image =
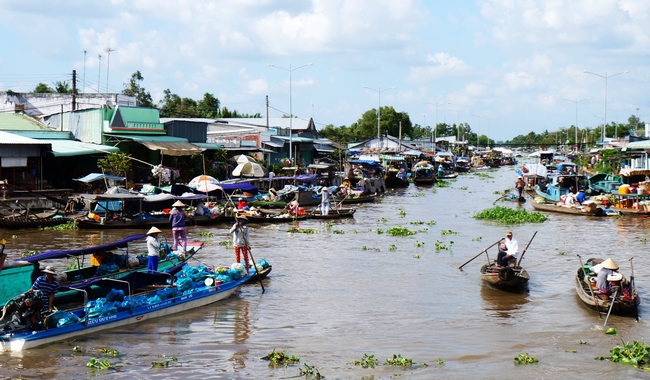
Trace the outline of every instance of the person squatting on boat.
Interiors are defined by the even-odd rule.
[[[321,206],[321,214],[324,215],[328,215],[329,210],[330,206],[330,201],[331,195],[328,187],[327,186],[323,186],[320,193],[322,197]]]
[[[596,265],[591,268],[592,272],[596,273],[596,285],[599,291],[604,294],[608,294],[611,293],[611,280],[607,278],[617,273],[619,268],[617,264],[609,257],[608,259],[599,264]]]
[[[147,236],[146,240],[148,255],[148,264],[147,271],[151,272],[155,272],[158,268],[159,256],[160,244],[161,244],[160,240],[159,235],[162,231],[154,226],[147,232]]]
[[[239,264],[241,258],[240,254],[243,254],[244,262],[244,266],[246,270],[247,277],[249,273],[248,246],[249,237],[248,218],[242,215],[243,216],[237,216],[235,223],[230,230],[233,238],[233,247],[235,255],[236,261]]]
[[[59,281],[55,277],[56,271],[53,266],[48,266],[42,271],[44,275],[38,277],[28,292],[40,292],[40,295],[43,302],[43,311],[52,312],[53,306],[54,296],[59,287]]]
[[[185,222],[186,217],[185,210],[186,205],[182,201],[177,201],[173,204],[173,208],[170,214],[170,221],[172,226],[173,242],[173,246],[172,248],[175,252],[178,248],[179,243],[182,243],[183,250],[180,256],[184,257],[186,253],[187,249],[187,240]]]
[[[515,259],[518,252],[518,243],[513,237],[512,231],[506,231],[506,238],[501,241],[499,247],[499,252],[497,258],[497,265],[502,266],[508,266],[510,259]]]

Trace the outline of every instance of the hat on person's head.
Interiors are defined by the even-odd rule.
[[[186,207],[186,205],[182,202],[179,200],[178,200],[171,206],[176,207]]]
[[[43,270],[42,271],[43,273],[56,274],[56,271],[54,267],[52,266],[48,266]]]
[[[322,189],[322,191],[329,191],[329,188],[327,186],[323,186]]]
[[[523,179],[523,177],[521,176],[516,177],[519,179]]]
[[[149,235],[157,233],[161,233],[162,231],[156,227],[154,226],[155,227],[151,227],[151,228],[147,233],[147,235]]]
[[[511,232],[510,230],[506,232],[506,236],[512,236],[513,235],[512,230]]]
[[[244,215],[239,215],[241,216],[237,216],[236,219],[243,221],[248,222],[248,218]]]
[[[609,258],[606,260],[601,264],[602,268],[604,268],[612,270],[618,270],[619,268],[617,264],[610,258]]]

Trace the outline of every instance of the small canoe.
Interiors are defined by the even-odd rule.
[[[480,270],[480,273],[483,280],[494,287],[507,290],[514,290],[522,288],[527,285],[530,277],[524,268],[515,266],[500,267],[493,263],[483,265]]]
[[[593,259],[589,259],[586,263],[585,268],[579,267],[574,278],[575,287],[579,298],[588,308],[606,313],[609,309],[612,301],[610,296],[599,293],[596,288],[592,288],[593,292],[593,297],[589,287],[589,277],[594,275],[590,272],[586,274],[587,267],[591,267]],[[624,275],[620,288],[625,290],[625,296],[623,290],[619,290],[614,301],[611,312],[613,314],[623,316],[635,316],[638,312],[638,307],[640,300],[633,282],[629,281]]]
[[[540,211],[546,211],[566,214],[588,216],[605,216],[605,212],[600,208],[595,208],[581,207],[583,208],[567,207],[550,203],[540,203],[535,200],[531,200],[531,204],[534,209]]]
[[[308,215],[310,219],[336,219],[353,217],[353,216],[357,209],[346,208],[348,209],[331,209],[327,215],[323,215],[319,209],[315,209]]]
[[[333,202],[334,203],[350,204],[365,203],[374,202],[377,198],[377,196],[373,194],[368,194],[370,195],[360,195],[348,196],[343,199],[334,199]]]
[[[250,276],[248,281],[246,282],[250,283],[258,282],[260,278],[263,279],[267,277],[271,271],[272,270],[272,266],[270,264],[269,266],[256,273],[254,269],[252,267],[250,270]]]
[[[0,226],[7,229],[17,229],[38,228],[54,226],[64,224],[72,219],[64,217],[53,218],[31,219],[27,220],[21,219],[15,219],[11,217],[0,218]]]
[[[81,229],[148,229],[154,226],[161,228],[171,228],[171,223],[167,217],[144,219],[131,219],[123,218],[112,220],[97,221],[87,217],[75,219],[75,224]],[[185,224],[187,226],[198,225],[208,225],[217,223],[223,221],[224,214],[223,212],[214,216],[210,216],[196,215],[192,217],[187,217]]]
[[[292,216],[289,217],[268,215],[264,216],[246,216],[250,224],[256,223],[291,223],[291,222],[303,220],[308,218],[307,214],[304,215]]]

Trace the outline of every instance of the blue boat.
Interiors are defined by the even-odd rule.
[[[567,175],[558,174],[553,176],[549,176],[549,183],[540,183],[536,185],[536,194],[548,201],[559,202],[563,200],[563,196],[565,196],[571,192],[571,188],[573,188],[575,193],[575,189],[586,188],[588,187],[588,178],[583,175],[577,175],[575,174]]]
[[[22,320],[20,316],[29,315],[29,310],[21,312],[17,311],[12,314],[12,318],[0,328],[0,351],[17,352],[55,342],[92,334],[108,329],[142,322],[155,318],[201,307],[229,297],[254,274],[241,276],[240,271],[226,270],[218,273],[203,267],[190,267],[182,263],[169,273],[154,273],[134,272],[120,279],[98,279],[96,284],[112,288],[107,297],[89,302],[85,300],[81,306],[63,311],[58,311],[42,319],[36,317],[30,325],[29,320]],[[24,302],[20,307],[25,308]]]

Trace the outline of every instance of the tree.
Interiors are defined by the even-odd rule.
[[[57,81],[53,83],[54,85],[54,91],[57,93],[71,93],[73,92],[69,85],[68,81]]]
[[[220,101],[212,94],[205,92],[203,99],[198,102],[196,109],[197,113],[199,117],[208,118],[218,118],[220,113]]]
[[[53,93],[54,91],[53,89],[48,86],[44,83],[43,84],[42,82],[38,84],[33,91],[35,93]]]
[[[181,98],[179,95],[171,93],[169,89],[164,90],[164,97],[161,103],[164,104],[160,108],[160,117],[179,118],[191,118],[200,117],[197,111],[197,102],[190,98]]]
[[[113,152],[115,153],[110,153],[105,157],[97,160],[97,167],[101,169],[104,172],[113,175],[126,177],[127,173],[131,170],[132,166],[131,160],[131,156],[125,153],[121,152]]]
[[[144,107],[155,108],[150,93],[146,91],[144,87],[141,86],[141,83],[144,79],[139,71],[135,71],[137,72],[133,73],[128,83],[124,83],[124,88],[122,92],[124,95],[136,97],[136,105],[140,107]]]

